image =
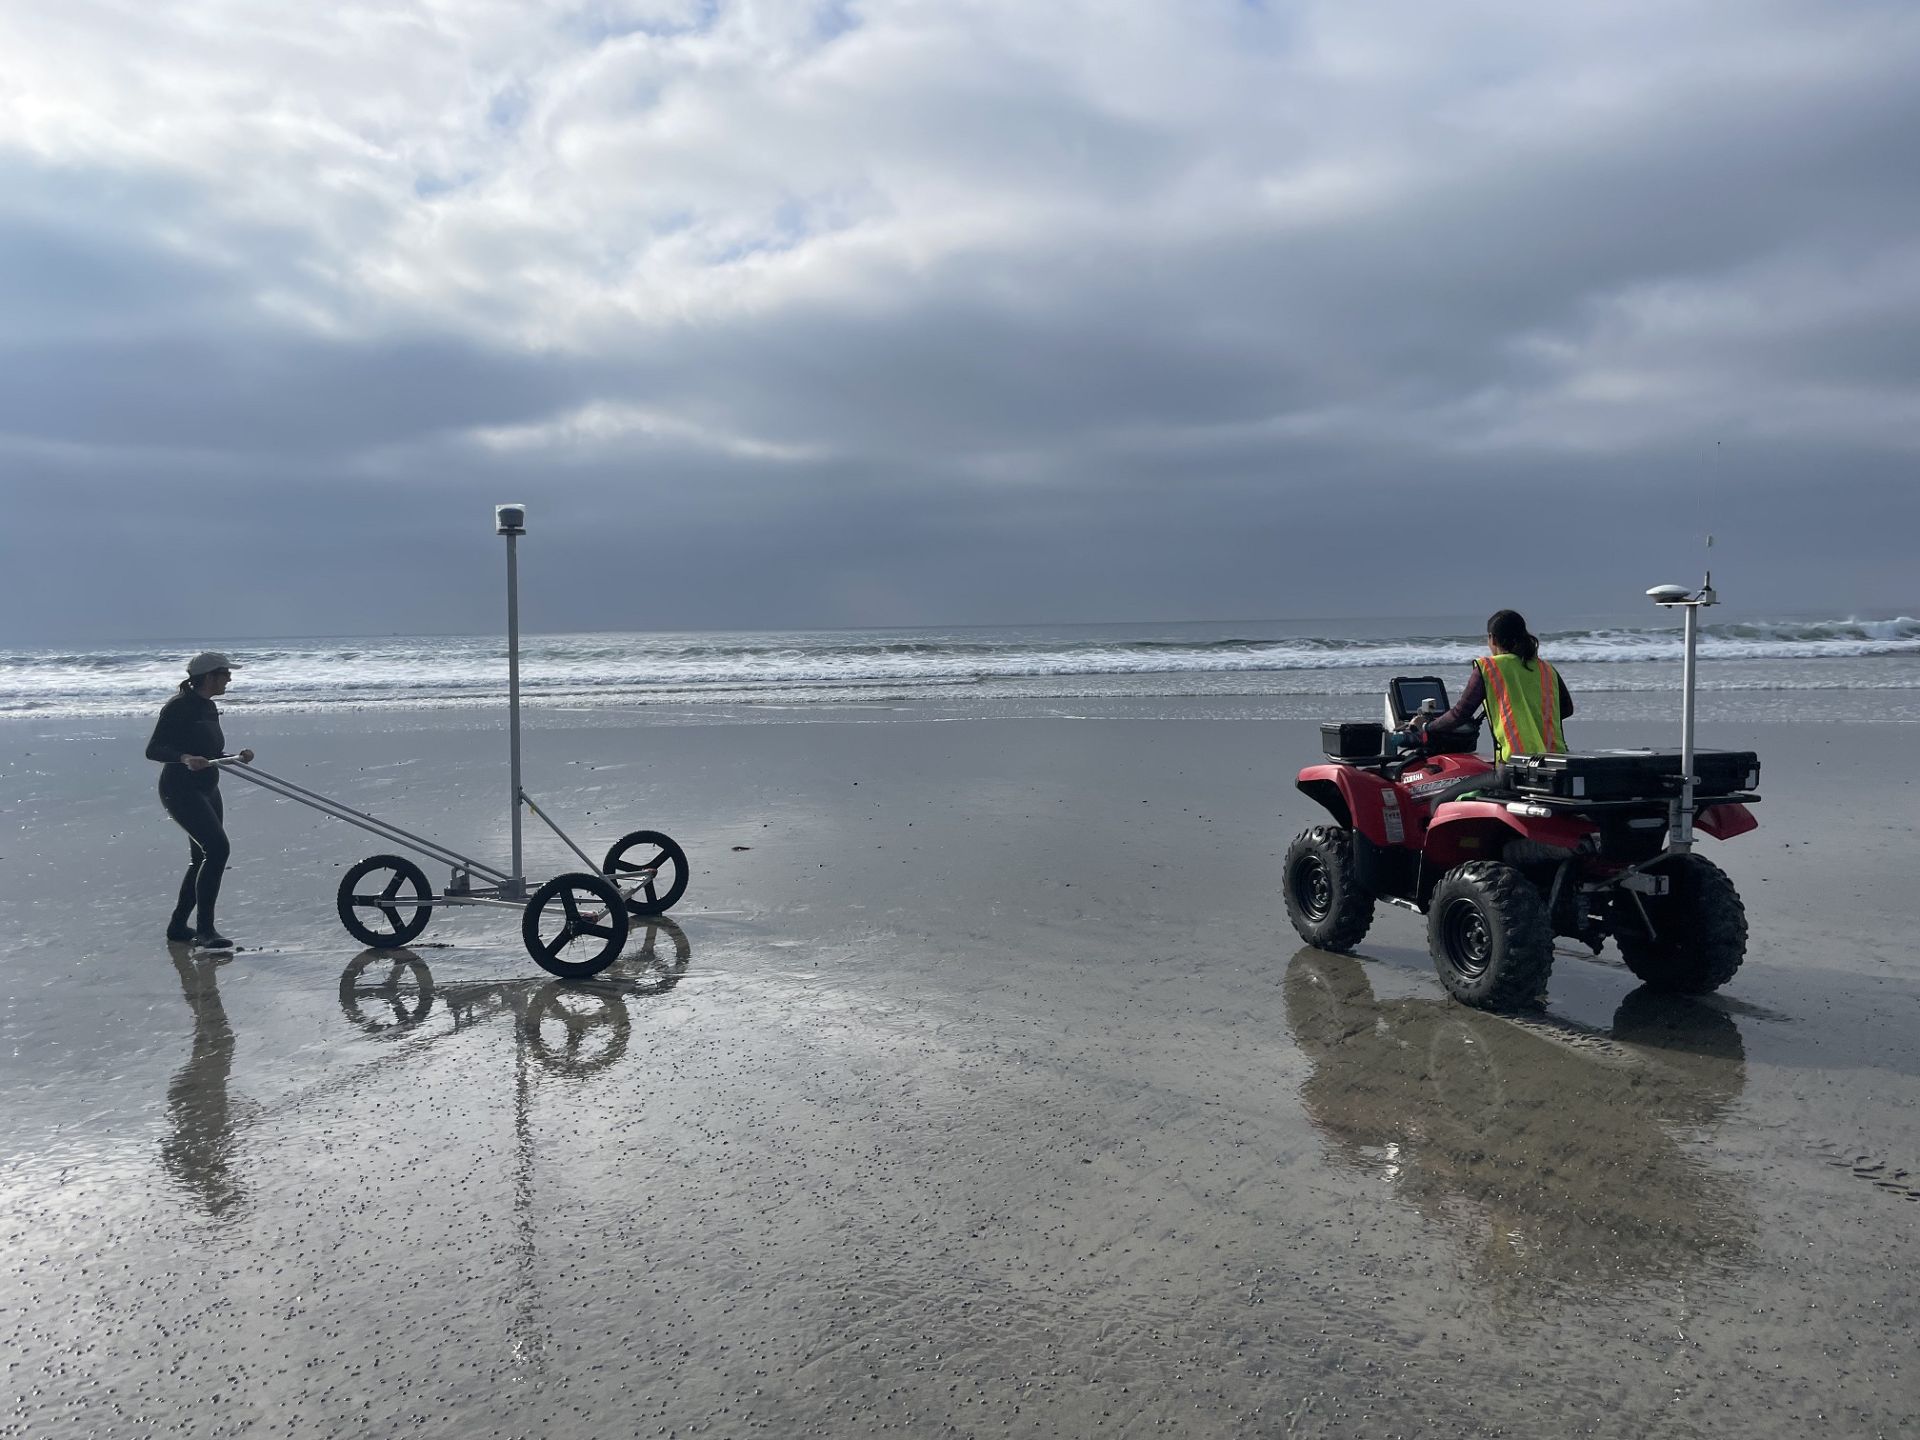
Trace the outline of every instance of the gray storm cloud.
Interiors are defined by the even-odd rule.
[[[1722,574],[1752,606],[1911,606],[1920,416],[1920,212],[1910,137],[1920,131],[1920,13],[1898,4],[994,4],[348,4],[310,11],[201,0],[169,7],[15,7],[0,18],[0,461],[12,517],[0,539],[5,639],[485,627],[494,607],[486,506],[526,498],[550,568],[538,618],[549,628],[927,622],[1474,611],[1491,600],[1590,612],[1696,563],[1699,534],[1719,533]],[[1498,534],[1502,594],[1454,554]]]

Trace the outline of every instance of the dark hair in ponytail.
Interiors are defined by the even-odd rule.
[[[1538,640],[1528,629],[1526,622],[1518,612],[1511,610],[1501,610],[1492,615],[1487,622],[1487,636],[1503,650],[1518,657],[1530,668],[1538,654]]]
[[[176,692],[183,695],[195,691],[195,678],[189,677],[180,681]]]

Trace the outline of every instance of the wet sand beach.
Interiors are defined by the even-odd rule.
[[[223,961],[168,950],[159,933],[187,846],[155,802],[143,721],[0,724],[0,1026],[8,1244],[0,1261],[6,1435],[1321,1435],[1909,1435],[1920,1407],[1910,1255],[1920,1216],[1920,969],[1915,956],[1913,725],[1716,722],[1702,743],[1761,751],[1762,830],[1708,851],[1739,883],[1753,929],[1748,965],[1720,997],[1675,1001],[1641,992],[1613,953],[1562,952],[1544,1013],[1496,1018],[1445,1001],[1417,917],[1384,908],[1357,957],[1303,949],[1287,922],[1276,879],[1286,842],[1319,815],[1291,786],[1317,735],[1285,706],[1163,703],[1013,714],[838,710],[814,723],[631,724],[605,711],[533,717],[526,788],[592,852],[643,824],[674,833],[694,862],[688,898],[599,983],[559,985],[528,961],[513,916],[443,914],[408,952],[362,953],[333,916],[339,873],[381,842],[228,778],[224,785],[235,851],[221,921],[248,950]],[[504,733],[474,713],[233,714],[227,730],[270,770],[497,860],[506,858]],[[1667,726],[1591,723],[1582,745],[1665,743]],[[532,822],[529,873],[573,869],[569,854]]]

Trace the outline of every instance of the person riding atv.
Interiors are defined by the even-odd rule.
[[[1484,706],[1493,734],[1496,764],[1490,777],[1464,776],[1451,794],[1471,789],[1498,789],[1504,778],[1504,765],[1514,753],[1566,753],[1563,721],[1574,713],[1574,702],[1556,668],[1539,655],[1539,642],[1518,612],[1504,608],[1490,617],[1485,630],[1489,655],[1477,657],[1458,701],[1442,715],[1416,716],[1401,733],[1411,745],[1426,746],[1429,737],[1445,734],[1473,724]],[[1429,804],[1449,797],[1444,787],[1429,794]]]
[[[1448,708],[1439,677],[1395,677],[1387,686],[1385,722],[1338,722],[1321,725],[1325,761],[1300,770],[1296,787],[1327,810],[1335,823],[1310,826],[1290,844],[1282,865],[1285,906],[1300,938],[1321,949],[1348,952],[1366,936],[1380,902],[1427,916],[1429,951],[1446,991],[1466,1004],[1494,1009],[1530,1004],[1546,989],[1556,935],[1576,939],[1596,952],[1612,938],[1633,975],[1659,990],[1702,995],[1728,982],[1744,960],[1748,926],[1738,893],[1723,871],[1693,850],[1695,832],[1722,840],[1753,830],[1759,763],[1754,753],[1692,750],[1689,663],[1686,744],[1681,751],[1568,752],[1560,723],[1572,704],[1517,614],[1489,624],[1494,653],[1475,665],[1496,743],[1493,763],[1475,753],[1479,726],[1441,723],[1472,704]]]
[[[1477,658],[1458,702],[1444,714],[1412,722],[1407,730],[1417,738],[1448,732],[1470,722],[1484,704],[1493,730],[1497,762],[1504,763],[1515,753],[1564,753],[1567,749],[1561,722],[1574,713],[1574,703],[1556,669],[1539,655],[1539,643],[1518,611],[1502,609],[1490,617],[1485,628],[1489,655]]]

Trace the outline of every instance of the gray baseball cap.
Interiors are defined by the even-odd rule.
[[[198,678],[219,670],[231,670],[239,668],[224,653],[208,651],[196,655],[187,663],[187,674],[189,678]]]

